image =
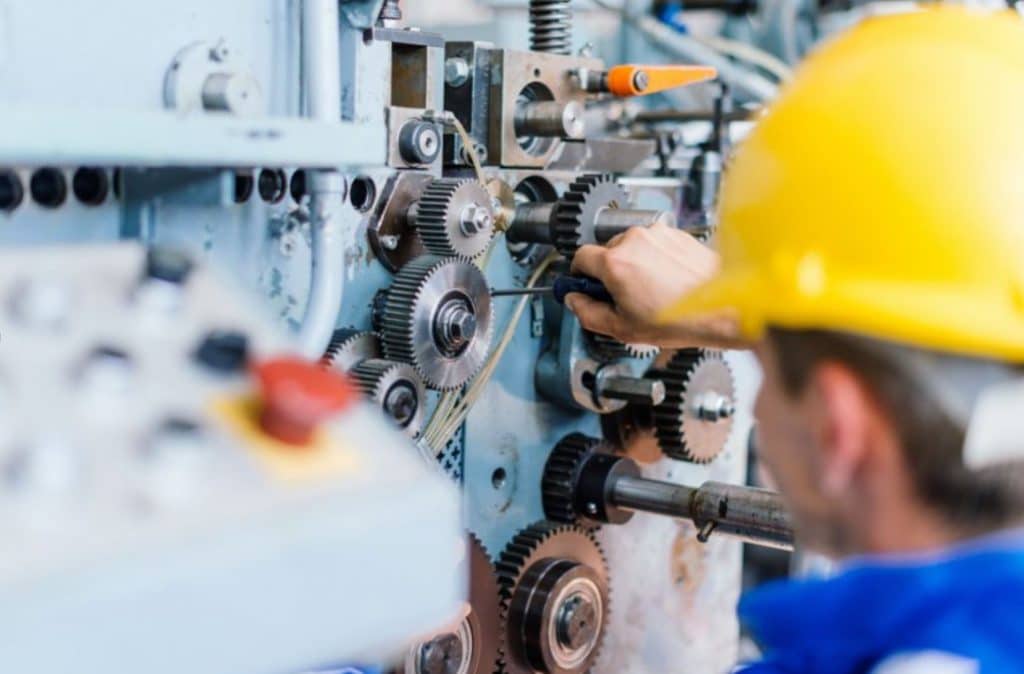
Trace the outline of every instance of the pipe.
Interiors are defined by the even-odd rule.
[[[619,476],[612,481],[609,498],[616,507],[636,511],[660,514],[692,520],[701,529],[700,536],[705,540],[713,531],[731,535],[757,545],[787,549],[793,546],[793,532],[789,517],[778,495],[771,491],[716,482],[707,482],[696,488],[630,476]]]
[[[310,291],[298,339],[302,354],[310,358],[321,358],[332,335],[343,298],[346,240],[339,218],[345,194],[345,178],[333,170],[314,171],[309,175],[310,223],[312,231]],[[306,105],[305,117],[323,122],[338,123],[341,119],[339,8],[337,0],[303,0],[301,23],[303,81]]]

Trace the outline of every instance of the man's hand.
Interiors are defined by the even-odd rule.
[[[669,325],[655,325],[655,319],[660,312],[684,295],[708,280],[717,272],[719,261],[716,253],[683,231],[659,223],[648,227],[635,227],[614,238],[605,246],[588,245],[580,248],[574,256],[572,271],[601,279],[615,300],[614,306],[574,293],[567,296],[566,303],[587,330],[616,338],[622,342],[652,344],[666,348],[700,346],[737,346],[736,324],[723,318],[683,322]]]

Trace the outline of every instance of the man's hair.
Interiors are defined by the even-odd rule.
[[[886,413],[901,442],[908,470],[921,502],[939,514],[954,528],[971,534],[1001,528],[1024,517],[1024,462],[1005,463],[976,469],[964,465],[963,450],[970,413],[983,387],[1022,375],[1018,368],[987,360],[950,355],[848,334],[828,331],[770,329],[769,340],[775,351],[785,392],[793,397],[803,391],[815,366],[828,361],[840,363],[852,370]]]

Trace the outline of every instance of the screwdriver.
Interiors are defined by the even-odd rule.
[[[520,288],[493,290],[491,292],[492,297],[552,294],[558,304],[564,304],[565,298],[569,293],[580,293],[596,300],[612,304],[614,300],[602,281],[589,276],[577,275],[572,276],[564,275],[556,278],[551,286],[547,286],[528,288]]]

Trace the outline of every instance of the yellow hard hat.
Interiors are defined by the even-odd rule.
[[[793,81],[737,151],[724,180],[717,243],[723,260],[719,276],[672,306],[661,317],[668,322],[696,314],[735,313],[745,336],[756,340],[767,326],[825,329],[857,333],[939,350],[1024,362],[1024,20],[1009,12],[991,13],[950,6],[867,20],[822,46],[798,69]]]

